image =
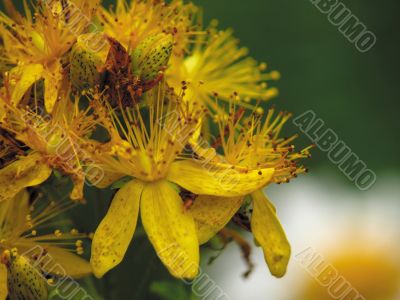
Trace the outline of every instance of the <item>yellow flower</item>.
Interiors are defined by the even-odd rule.
[[[32,215],[26,188],[42,184],[54,170],[70,177],[74,185],[70,198],[82,201],[85,178],[101,189],[125,177],[125,183],[116,194],[109,210],[95,233],[92,246],[91,265],[97,277],[101,277],[122,261],[134,234],[140,210],[142,224],[159,257],[172,275],[178,278],[194,278],[198,273],[199,247],[223,228],[249,199],[252,204],[251,229],[257,242],[263,249],[267,263],[273,275],[280,277],[284,275],[290,255],[290,246],[272,204],[261,190],[271,182],[284,183],[306,170],[296,164],[297,160],[308,156],[308,148],[296,154],[291,143],[295,137],[283,139],[278,136],[289,115],[281,114],[276,117],[271,109],[264,120],[262,109],[254,107],[250,100],[265,101],[277,95],[277,90],[268,86],[266,81],[279,79],[279,72],[264,73],[266,66],[247,56],[249,50],[240,47],[231,30],[217,31],[215,22],[203,33],[201,14],[195,5],[179,0],[132,0],[129,4],[124,0],[117,0],[115,10],[97,9],[100,0],[59,0],[40,1],[30,10],[25,3],[25,17],[17,11],[10,0],[5,0],[8,15],[0,12],[0,67],[1,71],[0,104],[0,133],[5,133],[0,139],[0,252],[16,248],[20,251],[40,243],[55,256],[60,256],[72,273],[87,270],[78,264],[74,270],[72,258],[60,254],[52,242],[70,237],[59,232],[37,236],[37,228],[56,214],[57,206],[50,205],[36,215]],[[208,145],[202,133],[211,133],[208,127],[209,108],[218,124],[220,135],[212,146]],[[24,256],[15,256],[15,277],[25,265]],[[108,131],[107,142],[93,140],[97,129]],[[231,107],[228,115],[217,99],[228,102]],[[0,281],[0,296],[6,294],[4,282]],[[251,115],[246,115],[244,108],[255,109]],[[101,173],[90,170],[93,163]],[[81,94],[71,93],[71,86]],[[78,242],[78,254],[83,250]],[[1,276],[6,269],[0,266]]]
[[[58,1],[51,0],[41,2],[34,7],[34,16],[26,6],[25,13],[26,17],[23,17],[13,9],[13,19],[3,13],[0,14],[0,35],[3,44],[2,51],[2,56],[6,59],[7,63],[16,66],[23,76],[31,78],[33,77],[37,80],[44,79],[45,101],[46,110],[51,113],[58,96],[60,90],[62,89],[65,76],[61,60],[70,49],[76,40],[77,36],[86,30],[98,4],[97,0],[82,1],[74,0],[63,1],[64,6]],[[13,101],[20,101],[16,97]]]
[[[175,41],[174,54],[181,55],[188,51],[189,42],[192,36],[198,33],[193,25],[193,19],[198,9],[192,3],[186,4],[181,0],[174,0],[167,4],[164,0],[158,1],[146,0],[142,1],[136,0],[132,0],[129,5],[125,0],[117,0],[115,11],[109,11],[103,8],[99,10],[98,16],[99,22],[103,25],[104,33],[116,39],[127,49],[134,49],[147,37],[161,33],[172,34]]]
[[[91,273],[90,264],[72,252],[82,253],[81,239],[86,237],[74,230],[69,233],[63,233],[57,229],[54,233],[48,231],[51,221],[62,212],[74,206],[74,202],[66,201],[49,202],[44,199],[37,198],[30,205],[30,198],[29,194],[26,190],[22,190],[12,199],[6,201],[0,202],[0,254],[7,250],[13,250],[26,257],[36,264],[45,260],[46,263],[40,264],[43,272],[49,272],[53,275],[64,276],[68,275],[75,278],[79,278]],[[6,283],[7,275],[7,270],[5,266],[0,263],[0,299],[5,299],[7,295],[7,287]],[[66,274],[60,273],[64,271]]]
[[[261,113],[254,112],[246,118],[244,109],[236,111],[232,106],[229,115],[217,115],[220,135],[214,146],[222,149],[225,157],[215,156],[210,159],[206,155],[209,151],[199,143],[192,146],[194,151],[211,165],[218,164],[221,160],[230,163],[238,170],[243,169],[250,173],[255,170],[272,168],[274,172],[270,179],[265,185],[256,190],[246,194],[246,198],[251,200],[252,205],[251,230],[258,244],[263,248],[265,259],[272,274],[277,277],[282,277],[285,273],[290,254],[290,246],[280,223],[277,217],[275,208],[261,190],[270,182],[281,183],[288,182],[292,178],[305,171],[305,167],[297,166],[296,160],[309,156],[308,148],[298,153],[294,153],[294,146],[290,145],[295,137],[285,139],[279,137],[280,131],[290,115],[282,112],[274,119],[274,109],[270,109],[264,121]],[[190,210],[196,221],[200,243],[205,243],[227,224],[244,203],[245,197],[222,198],[205,196],[200,193]],[[184,187],[192,191],[192,187],[188,185]]]
[[[121,262],[134,233],[140,208],[142,222],[145,230],[158,255],[173,276],[180,278],[193,278],[198,274],[199,256],[199,245],[194,218],[190,212],[184,208],[184,203],[179,194],[179,187],[203,194],[230,197],[242,196],[264,186],[271,178],[274,169],[260,169],[249,172],[231,172],[230,165],[220,164],[209,170],[193,159],[183,150],[200,125],[200,120],[204,113],[205,107],[195,103],[190,106],[169,89],[164,89],[162,85],[145,94],[145,101],[149,104],[148,121],[143,117],[138,104],[132,108],[120,108],[124,122],[120,121],[116,114],[113,119],[115,125],[123,134],[123,139],[115,139],[112,152],[107,155],[102,151],[94,155],[103,170],[112,174],[119,173],[133,178],[118,191],[113,200],[110,209],[98,228],[93,238],[91,262],[95,276],[100,277]]]
[[[184,57],[173,57],[171,63],[174,67],[167,70],[167,78],[168,82],[177,92],[181,92],[183,88],[189,100],[194,99],[203,103],[216,112],[220,112],[224,110],[216,104],[216,98],[228,101],[233,100],[240,105],[249,108],[254,107],[247,103],[251,100],[266,101],[277,95],[277,89],[268,87],[266,80],[277,80],[280,76],[278,72],[274,71],[267,73],[262,72],[266,69],[266,64],[258,64],[253,58],[249,57],[247,48],[238,48],[238,40],[234,38],[232,30],[221,31],[217,31],[214,25],[212,25],[207,36],[199,35],[190,54]]]
[[[68,96],[60,98],[55,107],[52,116],[44,115],[40,108],[36,97],[26,99],[28,106],[24,109],[18,107],[11,99],[0,96],[0,127],[14,135],[15,139],[27,146],[33,151],[25,158],[16,161],[0,171],[2,183],[10,182],[1,188],[4,192],[9,190],[9,192],[2,194],[0,199],[5,199],[11,197],[25,187],[40,184],[50,176],[52,168],[70,176],[75,185],[71,195],[72,200],[83,200],[83,187],[85,178],[84,165],[84,147],[85,141],[90,135],[97,123],[89,113],[90,108],[82,111],[78,108],[78,97],[73,103]],[[28,87],[19,82],[15,85],[22,90]],[[17,180],[12,180],[15,175]],[[6,95],[11,93],[6,91]]]

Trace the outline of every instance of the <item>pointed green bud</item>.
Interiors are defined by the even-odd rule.
[[[144,82],[148,82],[154,80],[167,66],[172,53],[174,42],[173,35],[161,33],[159,34],[150,36],[143,40],[134,50],[131,54],[132,63],[131,65],[133,74],[138,77]]]
[[[2,258],[2,262],[6,264],[7,270],[7,284],[10,300],[18,300],[22,299],[29,300],[48,300],[48,290],[46,278],[42,275],[38,269],[34,267],[26,257],[18,255],[15,251],[4,251]]]
[[[33,30],[30,34],[31,39],[34,46],[42,53],[46,53],[46,44],[45,40],[37,31]]]
[[[70,79],[73,86],[77,89],[81,91],[96,87],[96,86],[101,85],[104,79],[101,70],[105,65],[110,46],[104,36],[99,33],[87,33],[79,36],[76,43],[73,47],[70,54]]]

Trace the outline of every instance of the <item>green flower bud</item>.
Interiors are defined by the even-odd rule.
[[[81,91],[96,87],[102,84],[104,79],[101,70],[105,65],[110,46],[102,34],[98,33],[87,33],[79,36],[75,45],[74,45],[70,54],[70,79],[73,86],[77,89]]]
[[[163,69],[167,66],[172,53],[174,42],[173,36],[168,34],[161,33],[159,34],[150,36],[143,40],[134,50],[131,54],[132,63],[131,64],[133,74],[138,77],[144,82],[154,81]]]
[[[37,31],[33,30],[30,34],[31,39],[33,44],[37,49],[43,53],[46,53],[46,43],[44,39]]]
[[[39,270],[34,267],[28,259],[15,253],[11,254],[8,250],[3,255],[2,261],[6,263],[7,269],[7,283],[10,300],[48,300],[48,295],[47,280],[42,275]]]

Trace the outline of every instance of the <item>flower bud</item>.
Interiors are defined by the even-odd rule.
[[[21,299],[32,300],[48,300],[48,293],[47,282],[45,278],[38,269],[36,269],[26,257],[18,255],[15,251],[4,251],[1,261],[7,266],[7,284],[10,300],[17,300]]]
[[[132,62],[131,65],[133,74],[138,77],[144,82],[148,82],[154,80],[163,70],[167,66],[172,53],[174,42],[173,36],[168,34],[161,33],[159,34],[150,36],[143,40],[134,50],[131,55]]]
[[[46,44],[45,40],[40,33],[34,30],[30,33],[30,37],[34,46],[42,53],[46,53]]]
[[[110,47],[107,41],[102,34],[96,33],[87,33],[79,36],[76,43],[73,47],[70,56],[70,79],[73,86],[80,91],[86,90],[101,85],[104,79],[101,70],[104,67]]]

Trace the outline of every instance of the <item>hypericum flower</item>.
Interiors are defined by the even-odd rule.
[[[142,224],[158,255],[173,276],[180,278],[193,278],[198,274],[199,256],[199,245],[194,218],[186,208],[179,194],[179,187],[198,193],[231,197],[245,195],[265,185],[271,178],[271,169],[248,172],[231,173],[230,165],[218,165],[211,171],[192,159],[183,150],[200,125],[200,120],[204,114],[205,106],[195,103],[189,105],[171,91],[161,85],[144,95],[149,106],[148,121],[143,117],[138,104],[132,108],[121,108],[122,122],[114,112],[113,120],[116,126],[123,134],[123,138],[118,142],[114,141],[113,151],[107,154],[102,151],[93,156],[103,170],[112,174],[119,173],[132,178],[116,194],[108,212],[95,233],[92,245],[92,265],[95,276],[100,277],[121,262],[134,233],[140,206]]]
[[[210,165],[217,164],[223,161],[233,165],[237,170],[244,169],[249,172],[259,169],[272,169],[273,173],[270,182],[281,183],[287,182],[306,170],[303,166],[298,166],[295,161],[309,156],[308,148],[298,153],[293,152],[295,147],[290,144],[296,136],[286,139],[279,137],[282,127],[289,118],[291,114],[281,113],[273,119],[274,109],[270,109],[264,121],[262,115],[256,112],[245,118],[245,110],[236,110],[231,107],[229,116],[222,115],[218,121],[220,135],[214,146],[222,149],[224,157],[216,156],[209,158],[205,157],[206,150],[201,144],[193,146],[193,151],[208,161]],[[250,228],[257,242],[263,249],[266,261],[272,274],[277,277],[282,277],[285,273],[290,254],[290,246],[276,214],[275,208],[265,195],[262,190],[267,184],[248,194],[246,198],[252,203],[251,220],[243,220],[251,223],[246,225]],[[225,198],[200,195],[194,203],[190,210],[198,223],[197,225],[200,243],[205,243],[225,226],[239,210],[244,203],[245,197]],[[243,218],[248,219],[245,214]]]
[[[182,83],[189,100],[194,99],[201,102],[215,111],[220,112],[223,110],[215,103],[215,94],[220,99],[228,101],[235,100],[237,104],[246,107],[253,108],[248,102],[251,100],[266,101],[277,95],[277,88],[270,88],[265,81],[272,80],[277,80],[280,76],[276,70],[269,73],[262,72],[266,69],[266,64],[259,64],[252,58],[247,56],[248,52],[247,48],[238,48],[238,40],[234,38],[232,30],[218,31],[212,25],[207,36],[199,35],[189,55],[184,57],[173,57],[171,64],[175,67],[168,69],[166,76],[169,84],[179,92],[182,90]]]
[[[177,55],[181,55],[188,51],[189,42],[192,36],[198,33],[196,28],[192,25],[197,9],[192,3],[185,4],[182,0],[172,0],[168,4],[164,1],[142,0],[132,0],[129,5],[125,0],[117,0],[115,11],[109,11],[105,9],[99,10],[98,17],[100,22],[104,29],[105,34],[116,39],[127,49],[135,49],[144,39],[161,33],[172,34],[175,40],[174,53]]]
[[[40,195],[30,204],[30,195],[26,190],[22,190],[15,198],[6,201],[0,202],[0,253],[7,251],[16,251],[21,255],[30,260],[35,265],[39,266],[42,272],[57,276],[70,276],[74,278],[79,278],[91,273],[90,264],[78,256],[83,253],[82,239],[87,237],[74,229],[67,233],[56,230],[53,232],[49,231],[49,226],[56,225],[58,221],[53,219],[61,214],[75,205],[70,201],[64,201],[50,202],[44,199]],[[5,299],[7,295],[7,269],[4,265],[0,264],[0,299]],[[65,271],[66,274],[59,273]]]
[[[45,106],[47,111],[51,113],[58,96],[59,91],[65,78],[65,73],[63,69],[61,60],[70,49],[78,36],[86,30],[92,17],[95,12],[98,5],[98,0],[81,1],[77,0],[57,1],[51,0],[49,1],[41,1],[34,8],[34,14],[27,8],[25,11],[25,17],[21,16],[14,8],[10,10],[14,12],[12,18],[2,13],[0,15],[0,36],[3,44],[2,55],[6,60],[7,63],[21,68],[24,76],[34,77],[37,79],[44,79]]]
[[[25,158],[15,161],[0,171],[0,180],[5,183],[10,181],[1,188],[4,193],[0,194],[0,199],[6,199],[25,187],[40,184],[49,177],[53,169],[70,176],[75,185],[71,195],[72,200],[83,200],[83,187],[85,178],[84,167],[82,161],[83,152],[81,145],[83,140],[89,137],[96,124],[94,117],[87,114],[90,109],[79,111],[77,97],[73,103],[67,96],[60,98],[51,116],[42,113],[37,97],[29,98],[25,109],[19,108],[9,98],[0,96],[0,127],[14,135],[15,139],[21,142],[33,151]],[[9,79],[6,79],[6,97],[9,93],[7,87]],[[16,180],[11,177],[16,175]]]

